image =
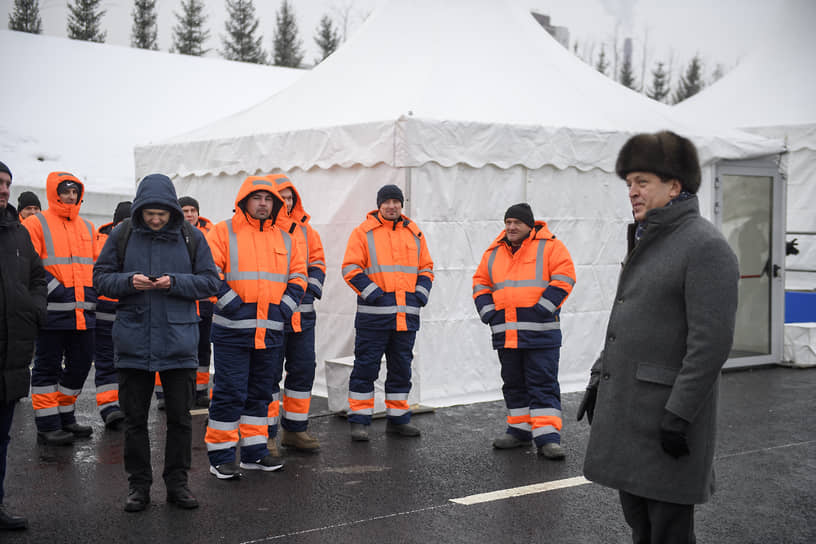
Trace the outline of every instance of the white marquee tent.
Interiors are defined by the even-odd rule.
[[[182,192],[200,196],[205,213],[219,220],[230,216],[239,183],[249,174],[283,171],[292,177],[325,243],[328,268],[324,299],[318,303],[318,362],[352,354],[355,295],[342,281],[340,267],[348,234],[375,205],[375,191],[385,183],[397,183],[406,192],[406,211],[425,232],[437,275],[415,348],[413,400],[436,406],[500,398],[500,372],[487,327],[480,323],[471,300],[471,277],[485,248],[501,230],[504,211],[511,204],[526,200],[568,247],[577,266],[578,283],[563,312],[564,347],[562,351],[560,379],[564,391],[581,389],[600,347],[625,245],[625,224],[631,217],[622,183],[612,174],[617,151],[632,133],[670,128],[694,138],[700,149],[708,178],[715,159],[760,157],[781,152],[781,143],[737,131],[710,131],[682,121],[669,108],[622,87],[582,63],[551,38],[525,10],[500,0],[394,0],[384,3],[340,50],[289,88],[246,111],[156,145],[136,148],[137,175],[156,170],[170,174]],[[701,195],[706,210],[712,205],[710,192]]]
[[[768,33],[758,38],[758,46],[740,65],[715,84],[676,106],[677,111],[689,119],[742,129],[763,136],[784,140],[788,152],[782,156],[782,171],[787,175],[787,231],[797,233],[807,232],[816,233],[816,115],[816,62],[813,57],[816,45],[813,23],[816,19],[816,3],[811,0],[797,0],[788,3],[780,11],[780,19],[768,25]],[[816,271],[816,234],[805,235],[797,234],[787,238],[798,238],[800,254],[786,258],[788,268]],[[816,273],[787,272],[785,286],[789,289],[816,290]]]
[[[211,119],[231,114],[255,104],[295,81],[304,71],[172,54],[9,31],[0,31],[0,64],[4,71],[4,82],[0,90],[0,158],[13,171],[12,201],[22,190],[35,190],[45,206],[44,192],[47,173],[57,170],[69,170],[85,182],[87,193],[83,207],[83,215],[98,225],[110,221],[117,201],[131,198],[135,192],[133,149],[136,144],[160,140],[201,125]]]

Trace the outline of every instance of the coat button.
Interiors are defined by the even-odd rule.
[[[615,340],[615,336],[613,335],[609,335],[608,339],[610,342],[614,342]]]
[[[604,380],[609,380],[610,376],[610,374],[608,373],[604,373],[602,377],[603,377]]]
[[[621,297],[622,298],[619,298],[615,301],[619,304],[622,304],[623,302],[623,298]]]

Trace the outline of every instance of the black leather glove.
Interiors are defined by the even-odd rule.
[[[595,373],[591,375],[590,380],[578,409],[577,417],[577,421],[581,421],[585,414],[588,422],[591,426],[594,415],[594,411],[597,397],[597,391],[600,378],[600,373]]]
[[[662,419],[660,427],[660,436],[662,449],[668,454],[676,459],[690,454],[686,433],[689,425],[687,421],[666,410]]]

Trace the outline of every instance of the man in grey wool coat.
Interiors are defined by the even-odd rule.
[[[592,368],[590,381],[578,413],[579,421],[585,414],[591,426],[583,472],[589,480],[619,490],[624,516],[632,531],[634,543],[694,543],[694,505],[706,502],[714,489],[713,463],[719,375],[732,346],[737,300],[738,260],[721,233],[700,215],[697,194],[701,177],[696,148],[689,140],[669,131],[638,135],[628,140],[619,153],[615,171],[627,184],[635,223],[629,227],[628,247],[606,333],[604,349]]]

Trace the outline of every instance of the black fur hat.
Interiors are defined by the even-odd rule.
[[[662,131],[652,134],[639,134],[632,137],[625,143],[619,153],[615,167],[617,175],[623,179],[631,172],[639,171],[654,173],[665,179],[675,179],[680,180],[683,190],[695,194],[699,188],[701,181],[701,172],[696,148],[691,141],[670,131]]]

